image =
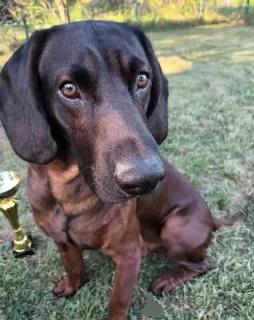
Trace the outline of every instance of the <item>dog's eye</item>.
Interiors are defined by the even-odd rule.
[[[65,83],[60,89],[61,93],[68,98],[73,99],[74,99],[78,98],[79,94],[77,88],[71,83]]]
[[[139,74],[137,78],[137,88],[139,89],[143,89],[148,85],[149,79],[146,74]]]

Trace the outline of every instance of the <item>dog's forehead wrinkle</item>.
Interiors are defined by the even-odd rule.
[[[110,65],[110,69],[109,71],[115,74],[115,73],[119,73],[125,78],[127,74],[127,77],[131,77],[135,75],[136,73],[144,71],[149,73],[151,70],[150,71],[150,66],[146,58],[146,57],[136,55],[128,51],[129,50],[125,51],[118,52],[118,50],[116,50],[112,49],[108,56],[109,63]]]
[[[116,23],[114,22],[96,21],[92,21],[91,26],[92,26],[93,34],[94,35],[100,40],[100,44],[107,48],[109,43],[115,47],[119,45],[119,42],[123,44],[123,46],[126,42],[129,46],[134,46],[136,41],[135,42],[136,39],[133,33],[126,25],[123,28],[123,24]]]
[[[113,73],[119,73],[120,69],[137,69],[143,65],[149,65],[143,49],[139,42],[134,36],[132,31],[124,29],[114,24],[110,24],[110,32],[107,24],[94,22],[93,23],[85,22],[80,24],[78,28],[73,28],[72,24],[59,29],[54,39],[50,38],[46,44],[44,50],[40,64],[40,70],[50,73],[52,70],[63,69],[75,63],[82,67],[86,66],[87,70],[96,73],[106,71]],[[100,64],[100,70],[96,67]],[[66,47],[66,43],[70,44]],[[128,40],[126,36],[128,34]]]
[[[68,73],[72,70],[80,68],[89,71],[92,69],[96,70],[96,67],[103,62],[101,57],[96,50],[90,47],[85,47],[79,50],[75,50],[69,54],[65,54],[61,53],[60,59],[55,59],[55,55],[54,51],[50,53],[44,55],[42,60],[40,64],[40,68],[41,72],[47,72],[50,66],[50,70],[56,70],[57,73],[61,74]]]

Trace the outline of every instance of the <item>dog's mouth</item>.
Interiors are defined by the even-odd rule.
[[[140,186],[136,185],[138,186],[130,188],[125,188],[125,190],[120,190],[124,193],[129,197],[143,196],[152,194],[156,192],[158,190],[159,186],[159,182],[158,182],[151,184],[147,184]]]
[[[120,194],[116,195],[116,194],[108,199],[107,197],[107,199],[104,197],[100,197],[103,201],[108,203],[115,204],[121,203],[127,201],[137,198],[142,197],[151,196],[155,194],[159,191],[159,189],[160,181],[154,188],[146,191],[144,191],[137,189],[135,194],[131,195],[126,193],[125,191],[119,190],[120,192]]]
[[[149,196],[154,194],[158,192],[160,185],[161,180],[164,178],[164,174],[159,177],[159,179],[151,179],[147,181],[141,181],[133,184],[133,180],[126,181],[119,184],[117,180],[112,177],[109,173],[103,179],[101,174],[97,176],[92,174],[88,180],[87,177],[82,171],[83,176],[90,188],[102,201],[106,203],[113,204],[122,203],[138,197]],[[90,172],[93,173],[94,171]]]
[[[156,194],[159,190],[160,184],[160,182],[158,182],[145,188],[140,186],[135,187],[134,189],[128,190],[123,190],[116,185],[116,190],[115,188],[111,189],[102,187],[103,188],[97,188],[94,191],[101,200],[106,203],[113,204],[117,204],[137,198],[142,197],[148,196]]]

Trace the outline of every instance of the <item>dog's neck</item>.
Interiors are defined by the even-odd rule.
[[[78,166],[75,162],[71,161],[64,161],[58,158],[46,166],[50,183],[51,190],[54,197],[62,206],[66,214],[75,215],[84,213],[91,209],[100,202],[99,198],[95,194],[90,188],[84,180],[83,176],[80,174]]]

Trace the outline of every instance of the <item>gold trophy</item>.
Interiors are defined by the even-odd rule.
[[[18,214],[18,202],[14,196],[18,190],[20,185],[20,178],[15,172],[9,171],[0,172],[0,209],[8,220],[14,232],[13,249],[13,253],[15,257],[22,257],[28,254],[34,254],[31,237],[25,234],[21,228],[19,221]]]

